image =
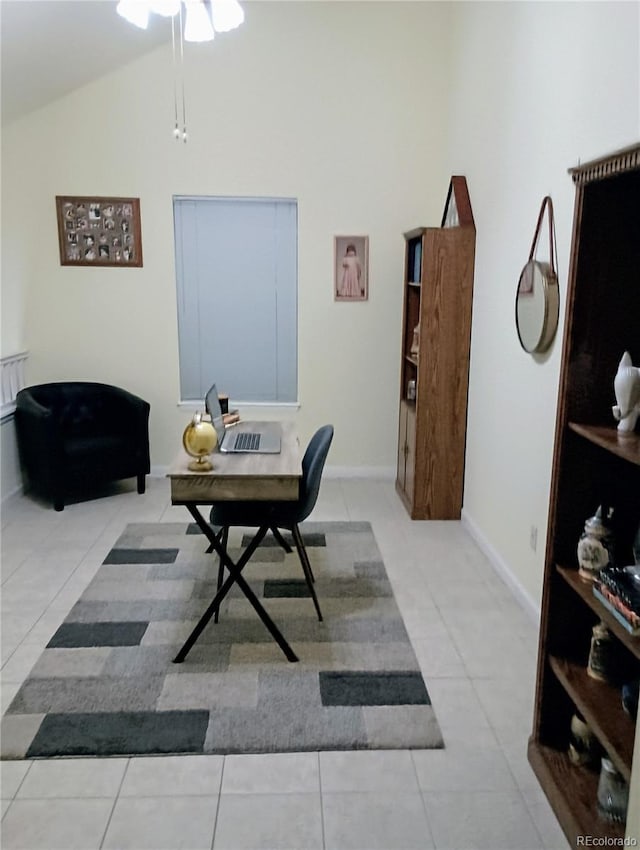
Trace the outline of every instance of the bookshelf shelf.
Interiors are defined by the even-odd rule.
[[[529,761],[573,847],[580,846],[576,843],[578,836],[590,835],[595,839],[623,839],[624,829],[621,825],[605,822],[597,813],[595,803],[598,781],[598,774],[586,768],[574,766],[565,753],[540,744],[534,740],[530,740],[528,748]]]
[[[628,782],[630,780],[635,731],[633,722],[625,713],[622,707],[620,690],[612,685],[591,678],[583,666],[551,655],[549,659],[552,670],[588,724],[596,734],[617,768]]]
[[[593,594],[591,583],[587,582],[580,578],[577,570],[558,566],[558,572],[572,589],[577,593],[599,618],[603,620],[621,643],[640,660],[640,636],[632,636],[599,601]]]
[[[568,427],[573,431],[594,444],[635,465],[640,465],[640,435],[633,433],[628,435],[622,434],[614,427],[584,425],[579,423],[569,422]]]

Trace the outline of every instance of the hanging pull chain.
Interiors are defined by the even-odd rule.
[[[174,127],[173,134],[176,141],[182,140],[186,144],[188,137],[186,123],[186,107],[184,73],[184,29],[182,7],[180,5],[179,16],[173,16],[171,20],[172,34],[173,67],[174,85]],[[180,127],[178,117],[178,102],[181,97],[182,104],[182,130]],[[176,17],[178,17],[178,23],[179,27],[178,38],[176,36]],[[179,57],[177,47],[177,40],[179,40]]]
[[[182,93],[182,121],[183,125],[182,132],[182,139],[185,144],[188,139],[186,120],[185,86],[184,77],[184,31],[182,5],[181,2],[179,12],[180,34],[180,55],[181,71]]]
[[[177,142],[180,138],[180,131],[178,121],[178,94],[177,92],[178,80],[176,46],[175,17],[171,17],[172,37],[173,66],[174,100],[174,126],[173,135]]]

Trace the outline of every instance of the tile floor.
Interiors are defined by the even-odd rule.
[[[371,520],[445,739],[445,750],[336,752],[289,754],[57,760],[2,762],[2,850],[179,850],[410,850],[567,850],[568,846],[526,761],[526,743],[531,726],[537,630],[459,522],[410,522],[389,481],[325,478],[313,520]],[[170,506],[168,481],[149,478],[145,497],[130,491],[67,506],[63,513],[19,495],[2,505],[2,705],[4,711],[47,642],[87,584],[128,521],[188,521],[185,509]]]

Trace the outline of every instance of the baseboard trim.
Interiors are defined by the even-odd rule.
[[[350,467],[332,466],[330,465],[325,467],[323,475],[328,478],[350,478],[394,480],[396,471],[395,467],[386,467],[382,466],[378,467],[368,466]]]
[[[23,492],[23,484],[19,458],[15,426],[14,411],[8,411],[8,407],[15,407],[15,402],[4,403],[0,424],[0,504],[4,505],[8,500]],[[6,375],[3,370],[3,381]]]
[[[494,570],[507,586],[534,624],[538,625],[540,618],[540,608],[518,579],[514,576],[513,572],[508,564],[491,544],[467,511],[463,507],[461,515],[461,521],[470,535],[488,559]]]
[[[7,492],[3,492],[1,497],[0,504],[4,505],[8,500],[16,496],[21,495],[25,492],[23,484],[19,484]]]

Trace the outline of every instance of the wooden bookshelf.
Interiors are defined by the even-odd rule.
[[[404,303],[400,378],[399,427],[396,488],[412,519],[459,519],[461,515],[466,434],[467,400],[475,246],[475,228],[465,178],[454,175],[451,179],[442,227],[419,227],[405,233]],[[410,353],[416,327],[420,338],[419,354],[415,356]],[[408,387],[410,382],[415,382],[415,399],[409,398]]]
[[[615,400],[613,383],[622,354],[628,350],[634,364],[640,365],[640,203],[640,144],[570,170],[576,189],[572,244],[568,279],[543,584],[534,721],[528,752],[530,763],[571,845],[577,848],[580,835],[603,839],[602,846],[624,836],[624,826],[610,823],[598,815],[596,795],[600,772],[574,766],[568,756],[571,716],[579,712],[622,776],[635,785],[640,767],[633,760],[636,725],[622,708],[621,688],[593,679],[586,673],[593,626],[601,619],[613,635],[613,648],[629,681],[640,675],[640,637],[633,636],[593,594],[592,584],[578,576],[577,545],[585,523],[600,504],[614,510],[615,530],[614,562],[621,566],[633,563],[632,543],[640,524],[640,435],[618,433],[611,409]]]

